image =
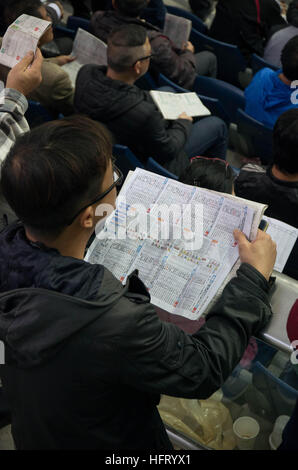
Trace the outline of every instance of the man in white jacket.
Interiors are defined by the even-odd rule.
[[[24,114],[27,110],[28,104],[25,96],[32,92],[41,82],[41,67],[43,59],[40,51],[38,48],[34,57],[33,52],[29,52],[16,66],[12,68],[7,77],[6,88],[3,88],[0,93],[0,164],[2,163],[15,141],[17,137],[25,132],[29,131],[29,127]],[[0,231],[9,221],[16,219],[14,214],[3,198],[0,190]]]

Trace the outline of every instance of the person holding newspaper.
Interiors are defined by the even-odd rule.
[[[153,157],[162,165],[170,171],[178,176],[189,167],[189,158],[198,155],[203,155],[225,159],[227,146],[227,129],[225,123],[219,118],[212,116],[193,122],[193,118],[183,113],[175,120],[165,120],[157,108],[149,92],[136,87],[135,82],[147,72],[152,52],[146,29],[139,25],[127,24],[114,29],[108,40],[107,55],[108,67],[89,64],[82,67],[77,75],[74,103],[76,111],[85,114],[94,119],[104,123],[113,134],[117,142],[130,148],[140,160],[146,163],[148,157]]]
[[[206,318],[206,324],[194,335],[186,334],[175,325],[161,321],[150,303],[150,294],[135,272],[130,275],[125,287],[102,265],[90,264],[83,259],[87,243],[96,225],[107,206],[115,206],[116,187],[121,181],[121,175],[112,162],[112,141],[104,126],[84,116],[74,116],[44,124],[19,138],[2,166],[1,183],[5,196],[21,221],[6,228],[0,235],[0,340],[4,342],[6,364],[3,368],[3,385],[12,409],[12,432],[17,449],[145,449],[166,450],[172,447],[156,407],[162,394],[200,399],[208,398],[221,386],[242,357],[251,335],[257,335],[267,324],[271,316],[269,295],[272,282],[270,278],[276,255],[276,246],[267,234],[259,231],[255,241],[250,243],[241,231],[234,232],[242,264],[235,277],[228,284]]]

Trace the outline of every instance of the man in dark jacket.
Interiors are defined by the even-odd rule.
[[[298,228],[298,160],[297,155],[298,137],[298,109],[294,109],[286,112],[280,116],[274,128],[273,135],[273,164],[266,168],[256,165],[249,164],[244,166],[235,182],[235,192],[237,196],[269,205],[266,211],[267,216],[280,220],[294,227]],[[298,280],[298,241],[297,241],[286,265],[283,272]]]
[[[151,156],[170,171],[179,176],[189,165],[188,158],[198,155],[214,156],[225,159],[227,140],[227,132],[225,123],[216,117],[206,117],[193,124],[192,119],[184,113],[180,115],[178,119],[169,121],[165,120],[157,108],[149,92],[140,89],[134,85],[135,81],[146,73],[149,66],[151,54],[151,47],[145,30],[142,26],[129,24],[121,26],[113,31],[109,38],[107,52],[108,68],[95,65],[85,65],[79,72],[76,83],[74,104],[77,111],[105,124],[114,135],[117,142],[128,146],[143,163]]]
[[[281,10],[276,0],[219,0],[216,9],[216,15],[210,30],[210,35],[216,39],[224,42],[237,45],[245,57],[249,60],[251,54],[255,53],[262,57],[264,53],[264,46],[269,37],[271,28],[277,25],[287,24],[281,15]]]
[[[108,37],[114,27],[127,24],[142,25],[147,31],[153,53],[152,64],[153,70],[163,74],[174,82],[183,87],[191,90],[197,74],[207,76],[216,77],[217,73],[217,61],[216,57],[213,53],[206,51],[194,54],[194,47],[189,41],[183,49],[176,47],[173,43],[160,29],[145,21],[139,18],[147,4],[146,0],[113,0],[114,11],[97,12],[92,16],[91,23],[91,32],[105,42],[107,42]]]
[[[174,325],[160,321],[150,301],[150,295],[136,273],[130,276],[125,287],[102,265],[91,265],[83,260],[86,244],[100,217],[96,216],[99,204],[114,206],[119,176],[113,177],[111,142],[103,126],[86,118],[78,116],[47,123],[20,138],[2,166],[1,183],[6,198],[22,222],[10,226],[0,234],[0,340],[5,342],[5,364],[1,373],[5,391],[9,398],[12,412],[12,431],[17,449],[172,449],[156,407],[161,393],[192,398],[207,398],[220,387],[242,357],[251,335],[256,335],[267,324],[271,314],[269,299],[270,279],[276,256],[276,247],[268,235],[260,231],[253,244],[240,232],[235,230],[242,264],[236,276],[226,287],[221,297],[208,314],[205,325],[192,337]]]

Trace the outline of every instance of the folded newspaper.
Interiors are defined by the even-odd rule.
[[[258,227],[266,206],[229,195],[187,185],[138,168],[127,178],[117,199],[116,211],[110,215],[103,230],[98,234],[89,249],[85,258],[87,262],[104,264],[124,285],[129,274],[136,269],[151,295],[151,303],[171,313],[181,315],[193,320],[197,319],[203,314],[220,289],[227,281],[239,257],[238,248],[234,240],[233,231],[236,227],[243,231],[250,240],[255,239]]]
[[[204,106],[202,102],[195,92],[183,93],[174,93],[162,91],[152,90],[151,89],[150,94],[155,103],[161,112],[164,118],[169,120],[173,120],[177,119],[180,114],[184,112],[190,116],[194,117],[199,116],[201,117],[211,115],[211,113],[208,108]]]
[[[29,15],[23,14],[14,21],[8,28],[3,38],[0,53],[0,64],[4,65],[10,68],[14,67],[30,50],[35,52],[40,38],[51,25],[51,22],[40,19]]]
[[[186,18],[171,14],[166,13],[165,18],[164,30],[163,31],[164,35],[168,36],[177,48],[182,49],[184,48],[189,39],[192,26],[192,21]]]
[[[71,55],[75,57],[74,61],[66,64],[62,67],[69,75],[71,81],[74,87],[75,86],[76,78],[79,71],[82,66],[88,64],[107,65],[107,45],[102,41],[96,37],[84,30],[80,28],[78,28],[74,41]]]

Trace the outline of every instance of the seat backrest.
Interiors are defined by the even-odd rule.
[[[218,63],[218,78],[236,86],[240,86],[239,73],[245,71],[246,67],[246,62],[238,47],[230,44],[218,41],[201,33],[193,28],[191,32],[190,39],[195,48],[196,52],[207,50],[214,53],[216,55]]]
[[[194,89],[198,94],[202,94],[210,97],[219,100],[225,111],[228,114],[230,121],[235,123],[237,118],[237,112],[238,108],[243,109],[245,108],[245,99],[244,92],[238,88],[231,84],[218,79],[207,77],[197,76],[194,85]]]
[[[267,399],[270,411],[276,417],[282,415],[291,415],[297,399],[298,399],[298,390],[297,390],[283,381],[279,378],[275,376],[265,367],[260,362],[256,362],[253,368],[253,383],[256,388],[257,389],[262,392]]]
[[[237,125],[238,131],[241,135],[245,137],[248,147],[249,153],[251,157],[260,157],[262,164],[268,164],[272,162],[273,156],[273,130],[267,127],[247,114],[241,109],[238,109],[237,114]]]
[[[89,31],[90,24],[90,20],[85,19],[80,17],[73,16],[69,16],[67,22],[67,28],[71,29],[72,30],[77,31],[78,28],[85,29],[83,30]]]
[[[55,119],[55,117],[51,115],[51,113],[40,103],[32,100],[28,100],[28,108],[25,114],[25,116],[30,127],[31,128],[32,128],[45,122],[48,122],[54,119]]]
[[[146,166],[146,170],[147,170],[165,177],[173,179],[178,180],[178,176],[177,176],[169,171],[163,167],[157,162],[152,158],[150,157],[147,162]]]
[[[210,110],[211,114],[216,116],[222,119],[229,125],[231,121],[229,114],[225,110],[222,104],[219,99],[209,95],[203,92],[202,94],[195,90],[201,100],[206,107]],[[159,86],[169,86],[173,88],[178,93],[185,93],[190,91],[185,89],[178,85],[173,82],[162,74],[159,74]]]
[[[251,58],[251,65],[253,72],[254,75],[260,70],[263,68],[270,68],[275,71],[277,71],[279,68],[267,62],[262,58],[258,56],[258,55],[254,53]]]
[[[137,167],[142,168],[144,168],[144,166],[127,146],[121,145],[116,143],[113,147],[113,154],[115,158],[116,156],[116,164],[122,172],[124,176],[125,178],[130,170],[134,171]]]
[[[198,17],[190,12],[178,7],[167,5],[166,8],[168,13],[186,18],[192,21],[192,27],[198,31],[204,34],[207,34],[208,30],[208,29],[204,22]]]

